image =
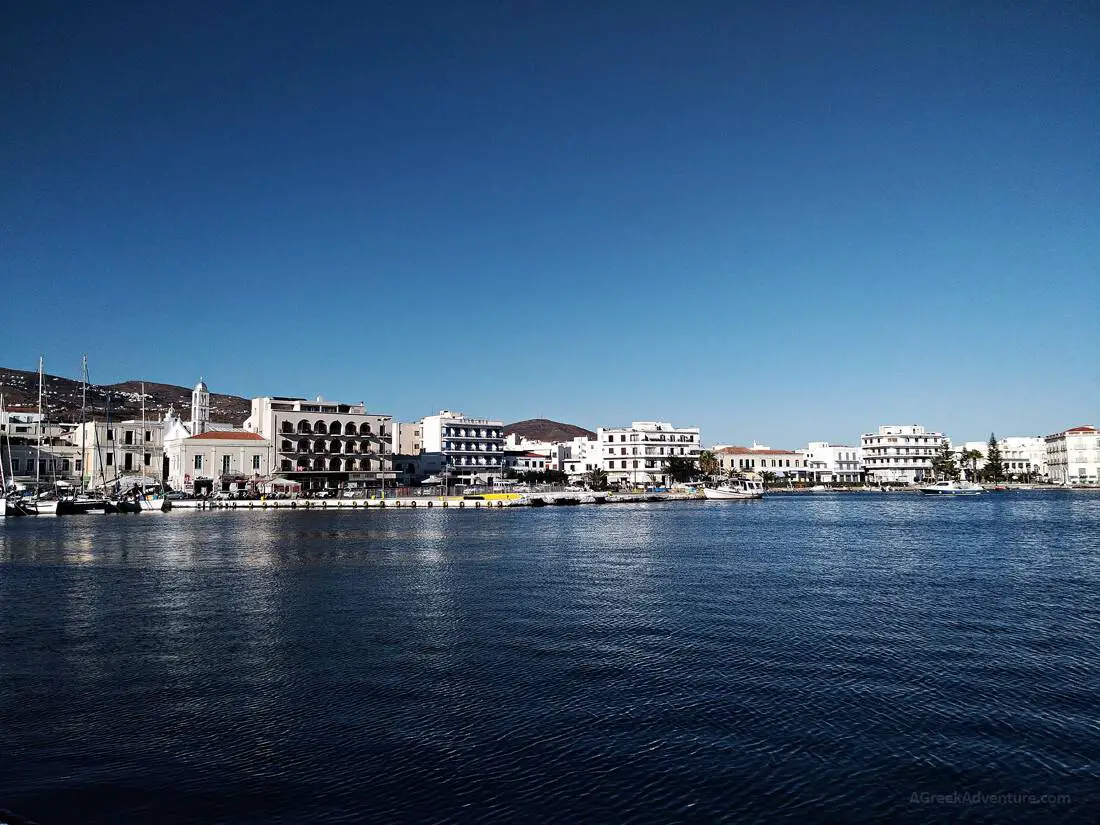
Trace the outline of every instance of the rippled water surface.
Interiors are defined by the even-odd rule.
[[[57,823],[258,823],[427,821],[667,822],[1098,821],[1100,807],[1100,495],[1021,491],[952,501],[892,494],[773,496],[762,502],[662,504],[482,511],[206,512],[0,520],[0,805],[45,825]],[[930,794],[1068,795],[1060,800],[936,801]]]

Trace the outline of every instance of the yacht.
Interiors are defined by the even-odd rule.
[[[763,482],[760,477],[751,475],[730,479],[714,487],[704,487],[703,492],[706,500],[732,500],[755,499],[763,498],[764,492]]]
[[[983,487],[963,481],[963,482],[952,480],[942,480],[929,485],[920,487],[919,490],[922,494],[933,495],[964,496],[977,495],[983,492]]]

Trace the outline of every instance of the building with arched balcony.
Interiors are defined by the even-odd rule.
[[[252,399],[251,414],[244,424],[245,429],[259,434],[272,441],[272,465],[274,475],[300,483],[304,492],[324,490],[376,490],[394,483],[390,444],[392,433],[391,416],[367,412],[364,403],[351,404],[329,401],[319,397],[313,400],[287,397],[261,397]]]

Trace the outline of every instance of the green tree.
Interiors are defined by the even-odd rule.
[[[991,433],[987,446],[986,464],[984,472],[987,479],[996,482],[1002,480],[1004,476],[1004,467],[1001,452],[995,434]]]
[[[702,473],[707,476],[713,476],[718,474],[720,469],[720,464],[713,451],[705,450],[700,453],[699,460],[699,468]]]
[[[765,489],[769,487],[777,478],[776,473],[765,470],[760,472],[760,475]]]
[[[946,437],[942,442],[940,451],[932,458],[932,471],[937,477],[945,479],[956,479],[959,473],[952,450]]]
[[[685,456],[671,456],[667,461],[665,468],[666,474],[675,482],[684,482],[689,481],[694,478],[697,473],[697,469],[694,462],[689,458]]]
[[[588,486],[591,490],[598,491],[603,491],[607,489],[608,485],[608,473],[600,467],[596,467],[588,472],[585,478]]]

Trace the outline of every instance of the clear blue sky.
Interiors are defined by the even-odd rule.
[[[655,3],[627,2],[434,3],[65,2],[10,4],[0,38],[6,69],[0,80],[0,276],[3,288],[0,365],[32,370],[41,351],[51,372],[76,377],[85,351],[96,383],[142,378],[190,385],[202,373],[213,390],[245,395],[292,394],[356,401],[407,420],[447,408],[511,420],[543,416],[593,427],[656,418],[703,427],[704,440],[797,447],[814,438],[848,443],[881,423],[922,423],[961,439],[1048,432],[1100,419],[1100,12],[1096,2]]]

